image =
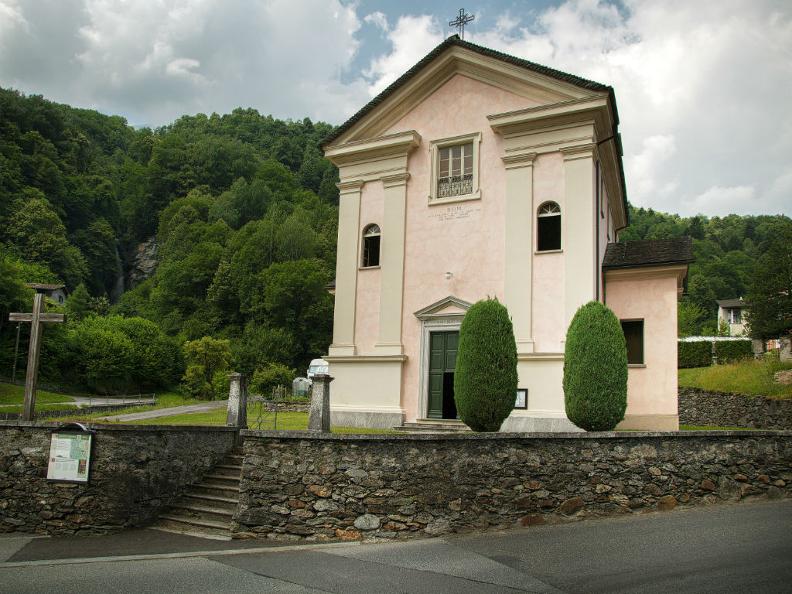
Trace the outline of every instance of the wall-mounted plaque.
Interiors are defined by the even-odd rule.
[[[47,477],[48,480],[75,482],[88,482],[92,439],[93,435],[88,432],[53,432],[51,438],[51,444]]]
[[[518,389],[517,391],[515,404],[514,409],[527,409],[527,397],[528,389]]]

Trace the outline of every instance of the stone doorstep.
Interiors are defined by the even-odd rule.
[[[456,432],[471,432],[471,429],[461,421],[452,419],[419,419],[414,422],[405,422],[400,426],[394,427],[394,430],[407,433],[430,432],[439,432],[443,433]]]

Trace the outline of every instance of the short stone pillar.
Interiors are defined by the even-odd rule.
[[[751,344],[752,342],[752,351],[755,359],[761,359],[765,352],[765,341],[761,339],[752,339]]]
[[[327,374],[316,374],[313,378],[312,394],[309,415],[308,430],[313,431],[330,432],[330,383],[334,378]]]
[[[245,377],[240,373],[233,372],[229,374],[230,385],[229,388],[229,397],[227,407],[227,426],[241,428],[239,429],[247,428],[247,387]]]
[[[780,351],[779,355],[780,361],[785,362],[792,361],[792,337],[788,336],[784,336],[780,338]]]

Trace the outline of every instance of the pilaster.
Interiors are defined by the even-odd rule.
[[[587,143],[561,149],[564,159],[564,208],[562,212],[562,246],[565,256],[565,327],[567,327],[578,308],[595,297],[596,286],[595,237],[594,158],[595,144]]]
[[[506,172],[505,215],[505,301],[512,318],[518,354],[525,354],[534,352],[532,320],[533,299],[532,294],[533,224],[533,165],[536,153],[509,154],[502,158]]]
[[[340,190],[339,205],[339,218],[337,248],[336,280],[333,341],[329,348],[329,355],[334,356],[347,356],[356,354],[354,341],[358,262],[360,205],[363,181],[351,181],[337,184]]]
[[[375,349],[378,355],[403,355],[401,335],[404,271],[407,180],[410,178],[408,172],[382,177],[385,195],[384,202],[383,231],[382,241],[379,334]]]

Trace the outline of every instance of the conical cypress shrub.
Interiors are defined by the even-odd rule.
[[[621,325],[615,314],[602,303],[591,301],[578,309],[570,324],[566,337],[563,382],[566,415],[572,423],[587,431],[611,431],[624,418],[627,402],[627,363],[626,344]]]
[[[475,431],[498,431],[505,418],[510,414],[514,407],[518,382],[516,345],[511,321],[506,308],[496,300],[488,299],[473,304],[466,313],[461,326],[454,380],[454,396],[458,413],[462,421]]]

